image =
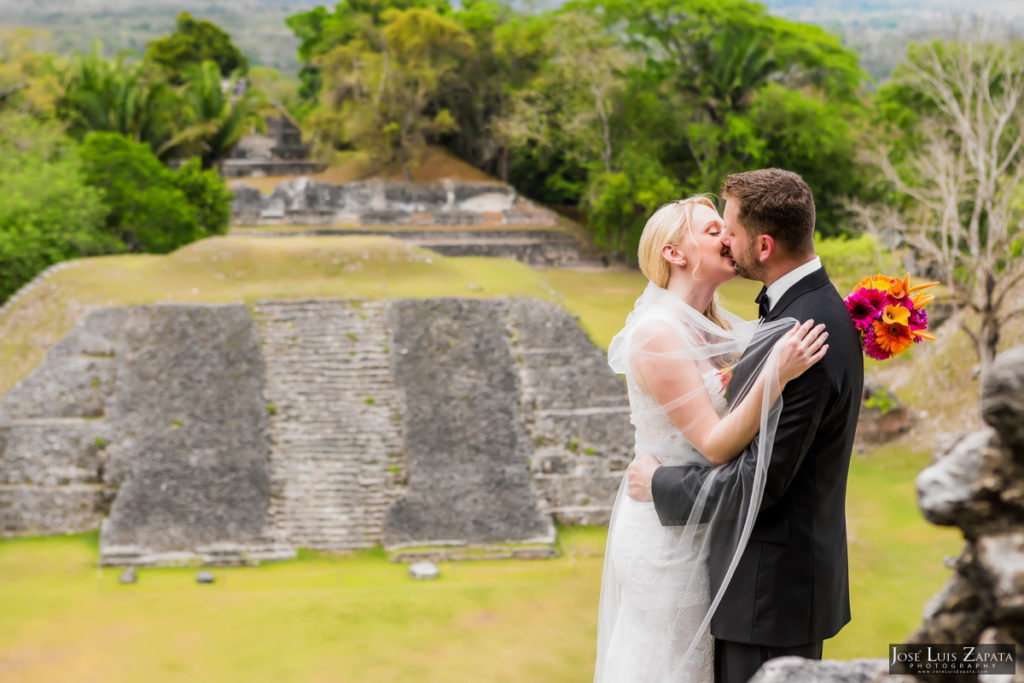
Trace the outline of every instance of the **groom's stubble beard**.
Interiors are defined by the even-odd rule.
[[[762,281],[766,270],[766,265],[754,259],[748,259],[746,255],[740,255],[732,253],[732,257],[734,261],[737,274],[746,279],[757,281]]]

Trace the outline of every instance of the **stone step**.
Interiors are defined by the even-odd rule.
[[[403,449],[398,426],[393,417],[401,401],[390,373],[389,358],[384,351],[390,344],[386,303],[368,301],[358,305],[338,300],[305,300],[288,302],[258,302],[254,307],[263,344],[266,384],[263,397],[276,408],[270,417],[272,498],[267,520],[271,535],[301,546],[331,551],[368,547],[380,542],[380,531],[388,509],[401,490],[389,484],[388,468],[400,463],[392,456]]]

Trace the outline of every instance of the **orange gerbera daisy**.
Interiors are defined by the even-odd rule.
[[[896,323],[890,324],[886,324],[877,320],[873,325],[877,343],[881,348],[895,355],[908,349],[914,342],[915,337],[909,327]]]

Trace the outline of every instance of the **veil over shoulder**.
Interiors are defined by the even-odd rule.
[[[655,457],[664,464],[709,468],[708,477],[691,505],[688,519],[674,520],[663,529],[655,521],[657,540],[631,549],[633,529],[626,527],[635,521],[637,503],[626,496],[625,476],[617,494],[609,527],[599,606],[598,652],[595,681],[621,680],[621,671],[610,671],[609,652],[622,609],[648,609],[647,615],[631,616],[629,622],[651,627],[649,615],[656,614],[657,631],[646,631],[652,650],[669,646],[675,654],[639,662],[645,673],[633,680],[690,680],[698,659],[707,657],[710,622],[739,562],[760,508],[773,440],[782,404],[779,392],[777,341],[796,322],[790,318],[774,322],[745,321],[722,311],[719,325],[666,290],[650,283],[637,301],[622,330],[612,339],[607,356],[612,370],[626,376],[638,456]],[[697,403],[709,401],[722,418],[745,397],[763,371],[768,385],[760,400],[760,423],[754,446],[738,456],[757,458],[750,477],[724,494],[711,495],[717,471],[684,436],[688,425],[680,425],[678,415],[700,414]],[[640,389],[636,369],[654,358],[658,371],[688,373],[703,380],[678,395],[658,401]],[[621,560],[648,552],[658,557],[643,557],[645,570]],[[665,417],[671,410],[677,417],[674,425]],[[634,575],[647,573],[646,583]],[[644,514],[654,515],[652,505]]]

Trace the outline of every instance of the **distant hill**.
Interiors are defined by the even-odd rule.
[[[311,0],[77,0],[70,2],[63,0],[0,0],[0,27],[24,26],[46,30],[51,36],[49,49],[64,54],[90,50],[93,41],[101,41],[107,54],[125,51],[142,54],[150,40],[174,31],[175,17],[184,10],[198,18],[212,21],[226,30],[252,63],[276,68],[288,75],[296,74],[299,67],[296,52],[299,42],[285,24],[285,19],[290,15],[308,10],[322,3]]]
[[[184,9],[198,18],[211,20],[227,30],[252,63],[273,67],[291,76],[297,73],[299,66],[296,55],[298,41],[284,23],[287,16],[321,5],[333,6],[336,0],[105,0],[33,0],[0,0],[0,26],[29,26],[51,32],[50,49],[65,54],[78,50],[89,50],[94,40],[101,40],[108,55],[123,50],[141,53],[149,41],[173,30],[175,16]],[[968,4],[958,0],[760,0],[772,13],[798,21],[819,24],[843,37],[845,44],[861,52],[863,66],[875,80],[884,80],[904,56],[908,42],[950,36],[954,18],[974,14],[1002,26],[1024,31],[1024,3],[1019,0],[976,0]],[[537,12],[558,8],[565,0],[499,0],[521,11]]]

